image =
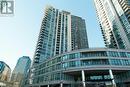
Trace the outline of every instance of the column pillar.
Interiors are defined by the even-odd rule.
[[[116,85],[113,74],[111,69],[109,69],[110,78],[112,79],[112,83],[113,87],[116,87]]]
[[[63,83],[60,83],[60,87],[63,87]]]
[[[50,85],[46,86],[49,87],[49,86]]]
[[[82,79],[83,87],[86,87],[85,80],[85,75],[84,70],[81,71],[82,75]]]

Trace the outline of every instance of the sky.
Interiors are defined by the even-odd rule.
[[[61,10],[65,10],[71,12],[71,14],[82,17],[86,21],[86,25],[88,37],[89,45],[91,47],[104,47],[104,44],[100,29],[97,19],[94,5],[93,0],[16,0],[15,2],[15,6],[14,10],[15,10],[14,16],[4,17],[0,17],[0,61],[3,61],[10,66],[11,70],[13,70],[17,62],[18,58],[22,57],[23,56],[29,56],[32,60],[33,58],[33,57],[36,45],[38,39],[38,35],[40,31],[40,28],[43,16],[44,16],[44,10],[46,6],[46,5],[50,5]]]

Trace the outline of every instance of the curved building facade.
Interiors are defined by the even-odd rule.
[[[11,69],[10,68],[5,62],[1,61],[0,62],[0,81],[4,81],[8,82],[10,79]]]
[[[130,51],[128,50],[115,49],[101,48],[91,48],[89,49],[84,49],[67,52],[63,54],[50,58],[46,59],[43,63],[39,64],[38,65],[34,67],[32,78],[32,84],[31,84],[27,87],[97,87],[97,85],[99,85],[105,87],[125,87],[129,86],[130,79],[127,77],[130,77]]]

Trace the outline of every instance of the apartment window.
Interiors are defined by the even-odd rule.
[[[110,57],[119,57],[119,53],[118,52],[110,51],[109,54]]]
[[[63,62],[65,60],[67,60],[67,55],[64,55],[62,58]]]
[[[75,61],[71,61],[70,63],[69,61],[69,67],[75,67],[76,66]]]
[[[124,59],[122,61],[123,66],[124,65],[130,65],[130,60]]]
[[[127,56],[128,57],[130,58],[130,53],[128,51]]]
[[[83,52],[81,53],[81,57],[94,57],[103,56],[107,56],[107,53],[104,51],[100,51],[98,52]]]
[[[106,59],[95,59],[91,60],[82,60],[81,63],[82,66],[85,66],[88,65],[86,66],[91,65],[108,65],[109,63],[110,62]]]
[[[119,59],[111,59],[111,64],[114,65],[122,65],[121,60]]]
[[[124,52],[120,52],[120,56],[123,57],[127,57],[126,53]]]

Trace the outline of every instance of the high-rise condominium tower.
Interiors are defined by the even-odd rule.
[[[130,0],[118,0],[119,3],[124,12],[125,15],[129,22],[130,24]]]
[[[130,49],[130,0],[94,0],[97,13],[100,24],[104,39],[106,46],[106,47],[111,48],[128,49]]]
[[[44,59],[55,56],[55,55],[62,54],[62,53],[67,52],[78,49],[87,48],[88,48],[88,44],[87,35],[86,31],[85,20],[80,17],[74,16],[69,12],[63,11],[59,11],[59,10],[54,8],[48,5],[45,11],[45,15],[42,22],[38,40],[34,56],[34,60],[33,61],[34,65],[39,63],[43,61]]]

